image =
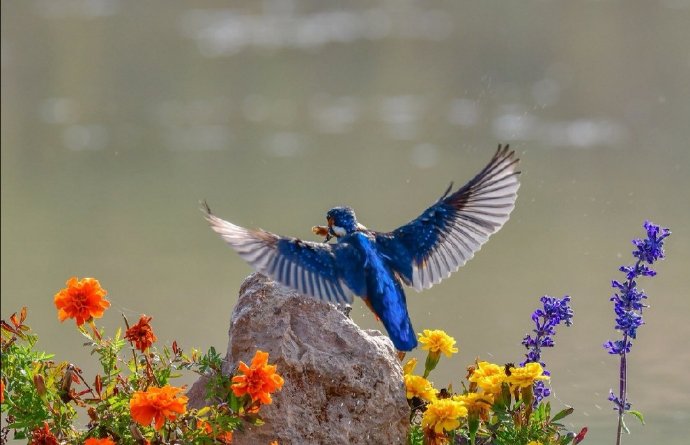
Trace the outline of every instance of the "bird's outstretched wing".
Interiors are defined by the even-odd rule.
[[[487,166],[465,185],[450,195],[452,184],[440,199],[414,220],[392,232],[376,234],[377,245],[388,258],[389,262],[406,284],[413,286],[418,291],[431,287],[462,267],[481,247],[493,233],[499,230],[508,219],[516,201],[519,185],[517,166],[519,160],[508,146],[500,146]]]
[[[201,207],[212,229],[217,233],[246,261],[256,270],[287,286],[297,290],[304,294],[335,303],[351,303],[353,299],[353,290],[363,292],[364,283],[346,283],[336,266],[337,262],[344,261],[356,262],[357,258],[348,258],[353,253],[343,245],[308,242],[293,238],[282,237],[267,231],[247,229],[224,220],[212,214],[208,205],[204,202]]]

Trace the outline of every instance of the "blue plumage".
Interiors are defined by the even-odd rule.
[[[391,267],[377,247],[375,240],[359,231],[345,237],[340,243],[350,243],[353,248],[357,249],[364,254],[364,263],[363,272],[366,284],[366,292],[364,296],[374,312],[381,320],[394,343],[397,349],[404,351],[410,350],[417,346],[415,334],[408,315],[405,295],[399,280],[395,276]],[[361,275],[363,270],[359,270],[356,274]]]
[[[258,271],[304,294],[333,302],[352,303],[353,294],[363,298],[383,323],[396,348],[407,352],[418,345],[407,311],[403,282],[419,291],[434,285],[462,266],[507,221],[515,203],[519,186],[517,166],[518,161],[513,151],[499,145],[498,150],[485,168],[464,186],[450,195],[452,184],[439,200],[411,222],[391,232],[383,233],[369,230],[357,221],[354,211],[348,207],[335,207],[327,213],[327,226],[314,227],[314,232],[326,237],[326,242],[335,236],[338,242],[334,244],[318,243],[280,236],[266,231],[246,229],[216,217],[205,206],[206,216],[212,228]]]

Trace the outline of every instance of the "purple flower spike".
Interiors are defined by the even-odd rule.
[[[649,221],[645,221],[644,226],[647,233],[647,238],[643,240],[641,239],[637,239],[633,240],[633,244],[638,248],[632,253],[635,257],[651,265],[658,260],[664,258],[665,253],[663,247],[663,240],[670,235],[669,229],[655,225]]]
[[[541,361],[541,354],[542,348],[553,347],[554,343],[553,336],[556,334],[555,327],[563,322],[567,327],[572,325],[573,312],[570,306],[570,296],[565,296],[561,299],[544,295],[540,300],[543,307],[534,311],[531,317],[535,326],[533,330],[534,336],[528,334],[523,338],[522,343],[528,351],[525,355],[526,359],[519,365],[524,367],[526,363],[533,362],[540,363],[544,369],[546,364]],[[539,403],[542,399],[550,395],[550,391],[542,381],[535,382],[534,389],[534,395],[535,405]],[[548,370],[544,373],[548,375]]]
[[[626,282],[620,282],[616,280],[612,280],[612,286],[616,291],[610,300],[614,302],[614,311],[616,315],[615,329],[622,332],[624,339],[606,342],[603,346],[611,355],[622,355],[630,352],[632,344],[629,339],[635,339],[637,335],[637,329],[644,324],[642,313],[648,306],[642,302],[648,298],[642,289],[638,289],[636,279],[643,276],[652,277],[656,275],[656,271],[652,270],[649,266],[665,256],[664,247],[664,241],[671,233],[668,228],[663,228],[645,220],[644,227],[647,235],[646,239],[634,239],[633,244],[637,247],[632,253],[637,260],[633,266],[621,266],[619,270],[626,274]]]
[[[616,316],[615,321],[615,329],[621,332],[622,339],[608,341],[602,345],[609,354],[620,356],[618,395],[611,391],[608,400],[613,403],[613,409],[618,411],[617,445],[621,442],[621,432],[624,427],[623,417],[625,413],[630,411],[631,405],[627,398],[627,354],[631,352],[632,340],[636,339],[638,328],[644,324],[642,313],[648,306],[642,302],[648,298],[642,289],[638,289],[636,279],[643,276],[654,277],[657,273],[648,266],[665,257],[664,241],[672,233],[666,228],[662,228],[646,220],[643,225],[647,235],[646,239],[636,239],[632,241],[636,248],[632,253],[637,260],[634,265],[623,265],[618,269],[625,274],[626,281],[620,282],[616,280],[612,280],[612,286],[616,291],[610,299],[613,303]]]

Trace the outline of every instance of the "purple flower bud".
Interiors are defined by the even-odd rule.
[[[613,402],[614,406],[613,410],[622,411],[624,412],[630,410],[632,404],[626,401],[624,404],[619,397],[614,394],[612,390],[610,390],[610,393],[608,399],[609,401]]]

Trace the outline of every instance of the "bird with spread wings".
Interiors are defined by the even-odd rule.
[[[390,232],[379,232],[368,229],[357,221],[354,211],[348,207],[335,207],[327,212],[327,226],[314,226],[313,232],[326,237],[325,242],[313,242],[278,235],[259,229],[248,229],[216,217],[204,202],[203,209],[210,225],[235,251],[257,271],[303,294],[331,302],[352,303],[354,295],[362,298],[383,323],[395,347],[401,351],[410,351],[418,345],[409,317],[403,285],[411,286],[418,291],[429,288],[449,276],[470,260],[486,241],[506,223],[515,205],[519,183],[517,167],[519,160],[509,146],[500,146],[487,165],[472,179],[454,192],[451,185],[440,198],[417,218]],[[337,238],[337,243],[327,243],[332,238]]]

